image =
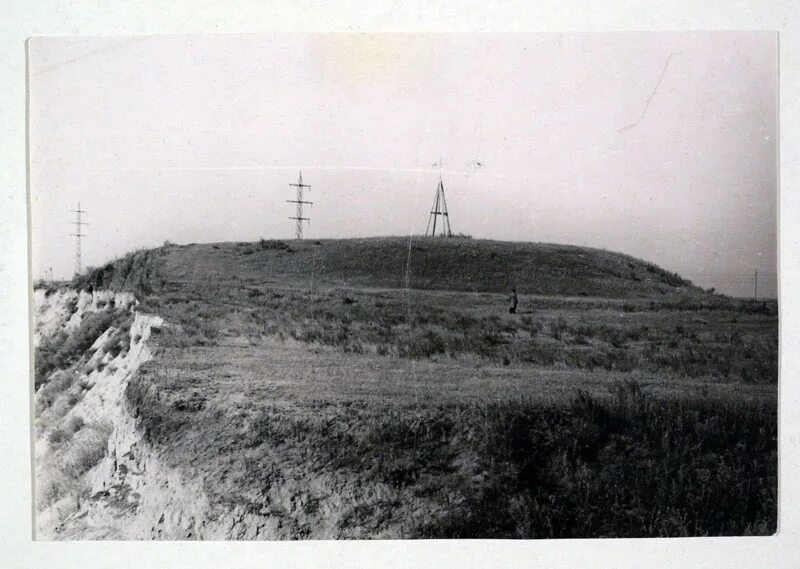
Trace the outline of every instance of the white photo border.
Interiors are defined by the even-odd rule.
[[[328,4],[282,0],[269,3],[254,0],[212,3],[183,0],[134,2],[74,0],[22,1],[4,0],[0,22],[0,171],[0,304],[0,443],[2,495],[0,502],[0,541],[3,551],[0,566],[77,568],[210,567],[523,567],[796,567],[800,559],[800,526],[798,502],[800,491],[800,386],[798,375],[800,295],[797,285],[800,275],[800,131],[798,125],[800,114],[800,7],[795,1],[641,2],[504,2],[344,1]],[[378,32],[382,31],[487,32],[703,31],[707,30],[776,31],[780,33],[780,127],[779,264],[781,372],[779,391],[780,443],[780,501],[778,534],[773,537],[593,540],[298,542],[35,542],[32,529],[30,347],[28,202],[26,188],[26,39],[32,36],[72,36],[209,33],[264,33],[282,31]]]

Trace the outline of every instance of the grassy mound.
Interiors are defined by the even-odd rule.
[[[91,271],[76,280],[75,285],[129,290],[146,293],[214,282],[221,285],[245,282],[307,288],[310,284],[364,288],[405,288],[483,292],[505,292],[514,286],[520,294],[622,298],[649,298],[670,295],[709,296],[689,282],[652,264],[624,255],[601,250],[563,245],[460,239],[387,237],[381,238],[299,241],[262,240],[255,243],[194,244],[186,246],[170,245],[157,249],[135,253]]]

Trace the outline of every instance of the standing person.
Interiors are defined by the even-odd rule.
[[[516,290],[515,288],[512,288],[512,292],[510,298],[510,300],[511,304],[509,309],[509,313],[514,314],[516,313],[516,311],[518,303],[518,299],[517,295]]]

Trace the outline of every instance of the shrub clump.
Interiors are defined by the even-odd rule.
[[[158,276],[157,264],[156,262],[160,254],[159,250],[150,250],[146,251],[134,251],[119,259],[110,262],[98,268],[89,267],[85,273],[74,276],[72,283],[73,288],[91,290],[103,289],[120,290],[128,290],[142,297],[153,293],[163,284]]]
[[[74,371],[68,370],[59,370],[50,377],[48,382],[42,384],[35,394],[35,404],[37,416],[53,405],[59,395],[69,390],[75,382],[78,376]]]
[[[86,315],[78,328],[69,334],[61,332],[43,341],[36,350],[34,363],[35,381],[35,389],[39,390],[48,380],[53,371],[65,369],[79,360],[101,335],[110,327],[116,325],[124,330],[129,329],[131,318],[130,314],[111,311],[103,311]]]
[[[258,243],[258,248],[263,251],[264,250],[280,250],[287,251],[291,250],[290,245],[284,241],[280,240],[271,239],[267,240],[262,238]]]

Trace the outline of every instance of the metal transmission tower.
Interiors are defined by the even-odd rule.
[[[297,188],[296,196],[296,200],[287,200],[288,203],[296,203],[296,216],[288,218],[296,220],[296,238],[300,241],[303,237],[303,221],[308,221],[310,224],[310,218],[303,216],[303,204],[313,205],[313,202],[303,200],[303,192],[305,187],[310,189],[310,185],[303,184],[302,173],[301,171],[299,174],[299,180],[297,184],[291,184],[289,185]]]
[[[438,184],[434,203],[429,220],[425,235],[436,236],[437,224],[438,217],[442,216],[440,236],[447,237],[452,237],[452,235],[449,218],[449,214],[447,208],[444,189],[442,180],[440,175],[440,180]]]
[[[88,223],[81,220],[81,215],[87,213],[85,210],[81,210],[80,203],[78,201],[77,210],[69,210],[76,214],[76,220],[71,222],[75,227],[75,233],[70,235],[76,238],[75,269],[75,273],[76,275],[80,274],[82,269],[81,252],[81,238],[88,236],[82,232],[83,226],[89,225]]]

